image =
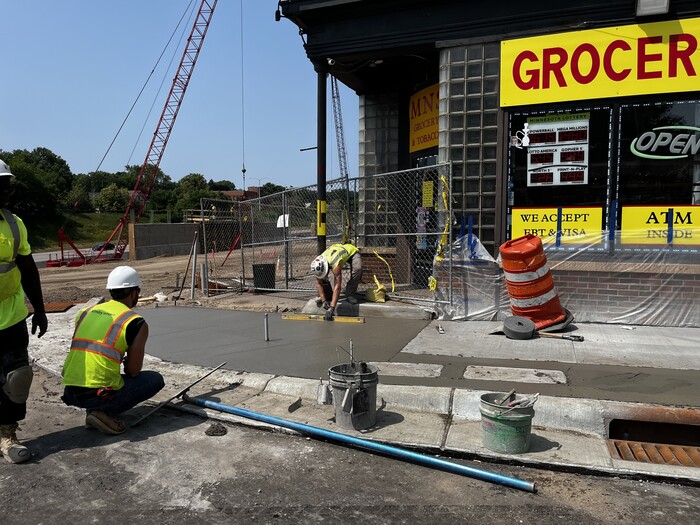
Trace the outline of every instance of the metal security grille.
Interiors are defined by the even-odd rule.
[[[433,256],[451,242],[451,199],[449,193],[451,175],[448,165],[438,165],[367,177],[329,181],[326,190],[327,246],[345,240],[356,245],[362,252],[364,275],[360,291],[376,287],[377,280],[393,297],[420,300],[434,300],[427,281],[431,275]],[[317,256],[316,215],[316,185],[240,202],[222,200],[202,199],[200,217],[203,227],[202,249],[206,252],[205,265],[208,294],[253,287],[260,290],[290,290],[315,295],[315,279],[310,275],[309,264]]]

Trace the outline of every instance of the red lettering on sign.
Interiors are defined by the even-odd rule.
[[[697,60],[700,48],[697,37],[691,34],[681,33],[666,37],[659,35],[637,39],[636,44],[621,39],[613,40],[605,47],[597,47],[590,43],[582,43],[573,50],[570,57],[566,49],[559,47],[543,48],[540,56],[532,50],[524,50],[515,57],[512,70],[513,83],[522,90],[554,89],[568,87],[565,72],[579,85],[589,84],[603,77],[615,82],[625,81],[636,71],[636,79],[643,80],[663,78],[667,72],[669,79],[683,75],[690,77],[698,76],[692,60]],[[622,63],[635,61],[629,53],[636,53],[636,64],[625,68]],[[665,59],[668,60],[668,72],[663,71]],[[584,70],[584,64],[590,61],[590,70]],[[668,46],[657,46],[664,43],[668,37]],[[652,51],[659,48],[659,52]]]
[[[425,95],[416,100],[411,101],[410,108],[410,118],[413,119],[419,117],[424,113],[427,113],[433,111],[435,102],[437,98],[437,92],[433,91],[429,95]]]
[[[607,76],[614,81],[621,81],[627,78],[631,72],[631,68],[625,68],[619,71],[615,70],[612,64],[613,56],[616,50],[627,51],[631,51],[631,46],[626,41],[620,40],[615,40],[609,44],[605,51],[603,59],[603,68]]]
[[[638,64],[637,79],[645,79],[662,78],[662,71],[647,71],[647,67],[648,63],[661,61],[662,57],[662,53],[647,53],[647,46],[651,44],[657,44],[662,43],[662,36],[656,36],[652,37],[640,38],[638,41],[638,48],[637,52]]]
[[[571,63],[571,70],[573,78],[580,84],[587,84],[593,81],[597,75],[600,69],[600,57],[596,48],[590,43],[580,45],[576,48],[572,56]],[[591,68],[588,74],[582,74],[580,66],[580,61],[583,54],[587,53],[591,57]]]
[[[550,86],[550,75],[554,75],[559,86],[560,87],[566,87],[567,85],[562,70],[568,59],[568,55],[565,49],[558,47],[556,48],[547,48],[543,50],[542,83],[542,87],[547,90]]]
[[[678,72],[677,67],[680,60],[688,76],[697,76],[691,60],[691,55],[697,50],[698,46],[697,40],[693,35],[687,34],[670,35],[669,58],[669,77],[676,77]],[[679,42],[685,43],[687,47],[684,49],[679,49]]]
[[[539,69],[533,69],[525,70],[524,73],[529,77],[525,81],[520,74],[521,67],[526,60],[533,62],[538,62],[538,57],[533,51],[522,51],[515,59],[513,66],[513,79],[516,85],[522,90],[535,89],[539,89]]]

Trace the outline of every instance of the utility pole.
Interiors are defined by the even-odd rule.
[[[317,72],[317,226],[317,253],[325,252],[326,246],[326,155],[326,140],[327,96],[327,76],[328,68],[325,62],[316,63],[315,68]]]

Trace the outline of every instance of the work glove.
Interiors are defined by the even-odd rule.
[[[319,298],[317,298],[315,302],[317,307],[319,308],[323,306],[324,301],[323,301]]]
[[[329,309],[327,309],[324,315],[324,319],[328,321],[333,320],[333,318],[335,311],[335,307],[329,307]]]
[[[32,316],[32,326],[31,333],[35,334],[38,327],[39,331],[37,337],[42,337],[47,330],[48,325],[48,321],[45,313],[34,313]]]
[[[325,310],[327,310],[331,308],[330,303],[327,301],[323,301],[322,306]]]

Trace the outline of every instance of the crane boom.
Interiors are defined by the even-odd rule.
[[[347,156],[346,152],[340,98],[340,94],[338,86],[337,79],[331,75],[331,88],[333,109],[338,155],[339,168],[341,177],[347,182],[348,177]]]
[[[208,29],[218,0],[202,0],[177,71],[143,164],[139,173],[135,186],[124,214],[119,223],[104,245],[105,247],[116,237],[113,259],[121,259],[128,244],[128,236],[125,231],[125,227],[129,222],[132,211],[134,212],[134,222],[139,222],[141,216],[148,199],[176,119]],[[104,248],[103,247],[93,259],[98,260]]]
[[[339,164],[340,174],[345,183],[345,198],[344,223],[342,243],[349,242],[350,227],[351,228],[349,215],[350,211],[350,195],[349,178],[347,162],[347,156],[344,135],[344,128],[342,118],[342,110],[340,98],[340,93],[336,77],[331,75],[331,88],[333,109]]]

